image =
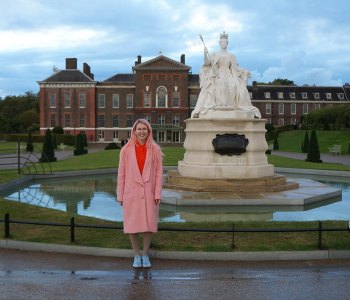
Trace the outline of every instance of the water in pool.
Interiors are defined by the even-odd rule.
[[[114,221],[122,221],[122,208],[116,201],[115,193],[117,182],[116,175],[99,175],[97,176],[81,176],[72,178],[60,179],[48,179],[42,180],[23,186],[19,186],[12,190],[0,195],[10,201],[15,201],[59,210],[68,212],[72,215],[76,214]],[[260,220],[269,221],[301,221],[324,220],[350,220],[350,179],[334,178],[320,178],[310,177],[312,178],[342,189],[342,198],[328,201],[309,206],[294,207],[294,206],[283,207],[279,206],[259,207],[223,207],[225,208],[176,207],[169,205],[161,204],[159,218],[159,222],[232,221],[256,221]]]

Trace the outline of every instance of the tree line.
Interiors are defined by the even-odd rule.
[[[23,95],[15,96],[7,96],[4,98],[0,98],[0,133],[15,133],[34,132],[39,131],[40,124],[39,103],[39,95],[31,92],[27,92]]]

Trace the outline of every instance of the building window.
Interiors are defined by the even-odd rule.
[[[319,110],[321,108],[321,104],[319,103],[315,103],[315,110]]]
[[[156,97],[156,107],[163,108],[168,107],[167,105],[167,101],[168,95],[167,91],[165,87],[161,86],[162,87],[158,87]]]
[[[132,115],[127,115],[127,121],[126,119],[127,123],[126,126],[128,127],[132,127],[133,125],[133,119]]]
[[[331,93],[326,93],[326,96],[327,100],[331,100],[332,98]]]
[[[291,123],[290,124],[297,126],[296,118],[291,118]],[[297,129],[296,127],[295,129]]]
[[[283,126],[284,124],[284,118],[278,118],[278,124],[279,126]]]
[[[98,127],[105,127],[105,115],[98,115]]]
[[[283,103],[279,103],[279,114],[284,114],[284,104]]]
[[[50,127],[55,127],[56,125],[56,118],[55,114],[50,114]]]
[[[165,115],[158,115],[158,124],[163,125],[165,124]]]
[[[114,141],[118,141],[119,136],[118,131],[113,131],[113,139]]]
[[[98,108],[105,108],[105,94],[98,94]]]
[[[71,114],[65,114],[65,127],[70,127],[71,126],[70,115]]]
[[[180,118],[179,115],[173,115],[172,124],[175,125],[179,126],[180,122]]]
[[[308,114],[308,105],[309,104],[305,103],[303,105],[303,114]]]
[[[173,91],[172,103],[172,107],[177,108],[179,107],[179,92],[175,91],[174,93]]]
[[[172,142],[177,143],[181,142],[180,141],[180,132],[178,131],[173,131],[172,134]]]
[[[84,92],[80,92],[79,95],[79,107],[81,108],[85,108],[86,106],[86,94]]]
[[[264,92],[265,98],[266,99],[270,99],[270,92]]]
[[[296,103],[291,103],[291,114],[296,114]]]
[[[283,99],[283,92],[278,92],[278,97],[279,99]]]
[[[303,92],[302,95],[302,99],[307,99],[307,92]]]
[[[56,108],[56,94],[50,94],[50,108]]]
[[[127,108],[133,108],[133,94],[127,94]]]
[[[315,94],[314,92],[314,97],[315,99],[319,99],[320,97],[320,95],[317,91]]]
[[[190,107],[191,109],[195,108],[197,102],[198,96],[199,95],[194,94],[190,94]]]
[[[271,103],[266,103],[266,107],[265,108],[266,114],[271,114]]]
[[[65,104],[65,108],[70,108],[71,106],[71,97],[70,93],[64,93]]]
[[[119,127],[119,116],[117,115],[113,115],[112,122],[112,127]]]
[[[79,119],[80,123],[80,127],[85,127],[85,115],[84,114],[80,114],[80,121]]]
[[[291,99],[295,99],[295,92],[290,92],[289,94]]]
[[[339,100],[343,100],[344,98],[344,93],[338,93],[338,98]]]
[[[164,143],[165,141],[166,135],[164,131],[158,131],[157,136],[157,140],[158,138],[157,142]]]
[[[144,94],[144,107],[151,107],[151,92],[147,91],[145,91]]]
[[[115,108],[119,108],[119,94],[113,94],[112,97],[112,107]]]
[[[145,116],[144,114],[144,119],[147,120],[151,125],[151,115],[150,114],[146,114]]]

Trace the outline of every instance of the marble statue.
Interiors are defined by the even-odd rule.
[[[251,76],[250,72],[238,66],[235,56],[227,51],[228,41],[228,35],[224,32],[220,35],[220,39],[219,43],[222,50],[210,56],[204,42],[204,64],[200,72],[200,86],[201,90],[195,107],[191,115],[192,118],[198,118],[201,114],[205,114],[210,110],[218,110],[222,109],[227,110],[239,111],[252,112],[256,118],[261,118],[261,115],[257,107],[252,106],[250,96],[246,86],[248,78]]]

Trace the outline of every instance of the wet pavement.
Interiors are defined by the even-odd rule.
[[[309,299],[349,299],[350,291],[350,260],[275,261],[261,262],[161,260],[154,258],[152,269],[132,269],[130,258],[97,257],[83,255],[36,252],[0,249],[0,299]]]

